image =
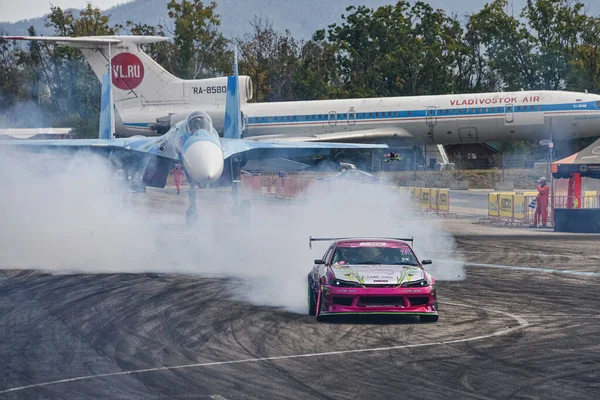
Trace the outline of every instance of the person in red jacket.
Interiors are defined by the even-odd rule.
[[[182,182],[183,172],[180,167],[180,163],[176,163],[174,168],[170,171],[172,174],[174,178],[175,183],[177,190],[177,194],[180,194],[181,184]]]
[[[546,178],[541,176],[537,190],[538,188],[538,194],[536,198],[536,211],[534,217],[534,223],[531,227],[538,227],[539,216],[541,216],[542,227],[546,227],[547,221],[548,212],[549,196],[549,187],[546,182]]]

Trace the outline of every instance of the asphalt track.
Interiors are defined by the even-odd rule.
[[[600,397],[600,353],[600,277],[539,271],[534,268],[600,273],[598,237],[536,233],[522,229],[481,227],[464,220],[453,220],[445,226],[455,235],[461,255],[469,264],[466,280],[437,283],[442,315],[436,324],[420,324],[416,319],[360,318],[318,323],[311,317],[233,300],[227,295],[226,280],[186,276],[131,274],[80,275],[53,275],[35,271],[0,271],[0,398],[15,399],[153,399],[158,398],[239,399],[335,399],[347,398],[490,399],[596,399]],[[528,266],[532,270],[513,270],[502,266]],[[444,253],[438,259],[452,259],[456,254]]]

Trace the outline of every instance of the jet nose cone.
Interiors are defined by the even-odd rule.
[[[198,141],[189,146],[183,155],[184,166],[193,179],[198,183],[211,183],[219,179],[223,171],[224,165],[223,152],[217,145],[209,141]]]

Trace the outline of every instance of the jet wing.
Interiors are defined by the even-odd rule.
[[[154,137],[150,138],[144,137],[140,138],[112,139],[67,139],[45,140],[0,140],[0,149],[5,148],[10,148],[21,150],[43,152],[65,152],[70,153],[87,151],[106,155],[115,150],[125,152],[137,153],[139,155],[146,155],[157,156],[171,159],[178,160],[178,156],[171,146],[161,146],[160,138]]]
[[[239,153],[250,152],[247,159],[254,159],[303,156],[320,155],[329,154],[329,150],[336,149],[340,150],[347,149],[363,149],[368,150],[389,148],[384,144],[362,144],[340,143],[315,143],[296,141],[263,141],[240,139],[229,139],[221,138],[225,159]]]
[[[272,141],[274,140],[282,142],[362,142],[371,142],[378,141],[385,142],[391,140],[401,140],[414,139],[413,135],[404,129],[395,127],[384,128],[357,130],[323,134],[305,135],[282,134],[253,136],[250,140],[261,141]]]
[[[173,147],[162,141],[164,138],[142,138],[114,139],[32,140],[0,140],[0,149],[43,153],[60,155],[66,153],[96,154],[100,156],[114,161],[119,160],[124,165],[142,172],[142,181],[148,186],[164,188],[170,170],[178,159],[178,155]]]

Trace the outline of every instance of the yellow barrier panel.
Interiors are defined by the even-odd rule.
[[[514,219],[521,220],[527,219],[526,218],[526,209],[525,211],[526,205],[525,196],[523,195],[514,195],[513,200],[514,212],[513,217],[514,215]]]
[[[421,200],[421,188],[409,188],[410,198],[410,208],[413,209],[418,209],[420,208]]]
[[[512,218],[513,214],[513,195],[511,194],[502,194],[498,197],[500,198],[500,216],[503,217]]]
[[[583,195],[584,197],[584,203],[583,208],[594,208],[595,206],[597,191],[584,191]]]
[[[438,211],[441,212],[449,212],[449,201],[450,193],[448,189],[439,189],[438,192]]]
[[[500,215],[499,212],[498,195],[495,193],[490,193],[488,197],[488,215],[491,216],[497,217]]]
[[[431,208],[431,195],[432,190],[428,188],[422,188],[421,191],[421,209],[424,210],[430,210]]]

